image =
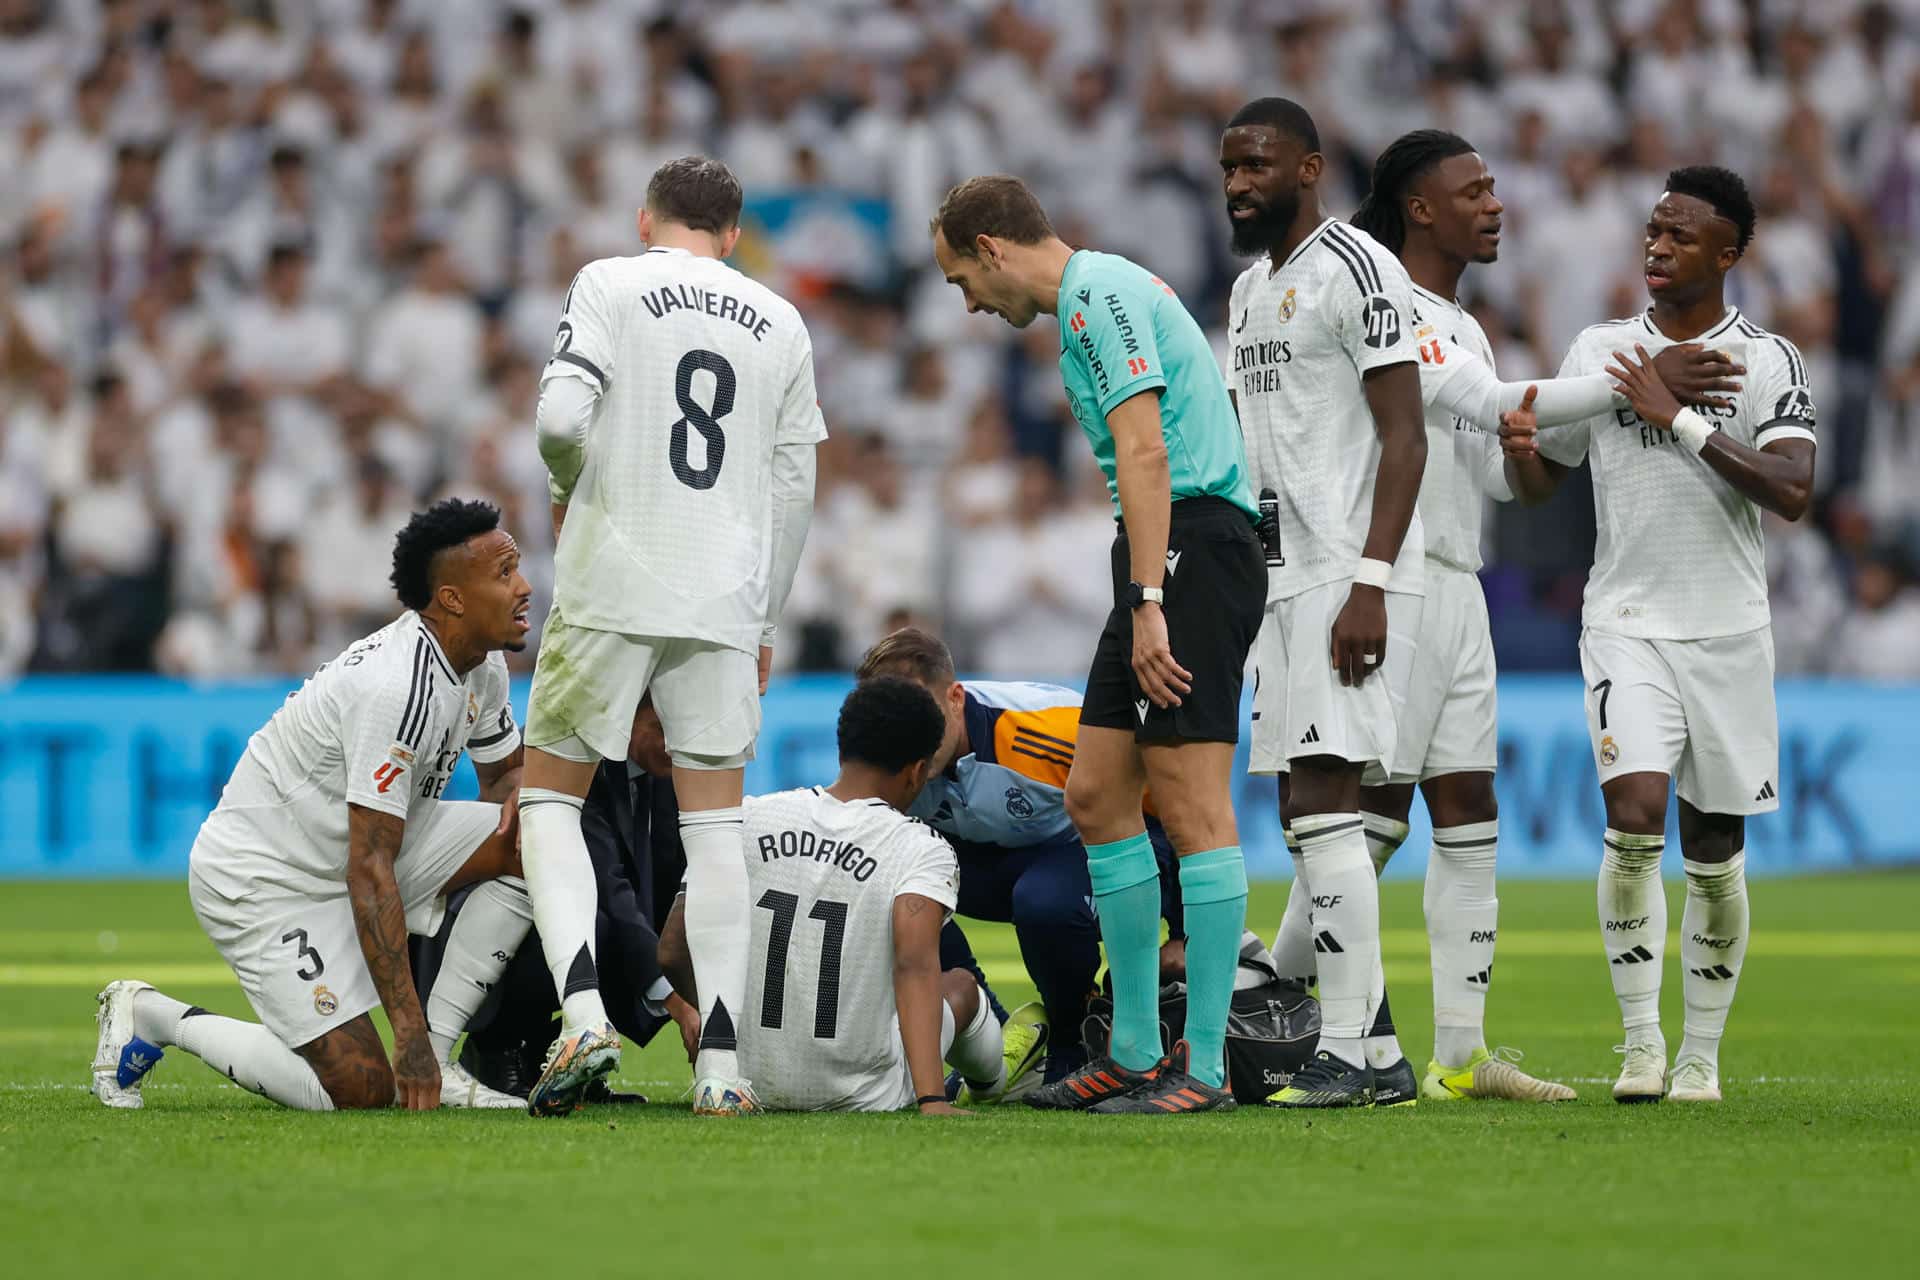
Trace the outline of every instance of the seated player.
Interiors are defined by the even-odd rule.
[[[765,1109],[809,1111],[894,1111],[916,1104],[921,1114],[956,1114],[946,1099],[943,1058],[980,1094],[1003,1093],[1009,1086],[1000,1024],[972,973],[940,968],[939,935],[957,900],[958,865],[950,844],[905,814],[929,776],[945,730],[939,707],[923,688],[907,680],[882,677],[858,684],[843,703],[838,720],[840,774],[831,786],[787,791],[746,800],[747,868],[753,914],[749,982],[739,1033],[739,1058]],[[662,961],[678,993],[697,1009],[681,904],[677,902],[662,940]]]
[[[1063,1079],[1087,1060],[1080,1033],[1101,961],[1099,925],[1094,913],[1085,847],[1067,815],[1064,789],[1078,737],[1081,695],[1071,689],[1037,682],[957,682],[951,653],[939,637],[909,626],[884,637],[863,656],[856,677],[905,676],[929,691],[943,710],[947,726],[928,784],[908,811],[951,839],[961,867],[958,915],[1013,924],[1027,969],[1039,993],[1054,1034],[1046,1049],[1045,1081]],[[1183,932],[1172,850],[1156,820],[1147,823],[1161,868],[1162,911],[1172,939],[1163,952],[1163,969],[1181,966]],[[1019,1013],[1006,1029],[1010,1041],[1027,1034]]]
[[[690,1053],[697,1042],[698,1014],[670,990],[658,963],[659,932],[686,870],[663,727],[650,698],[643,698],[634,719],[625,759],[602,762],[589,789],[582,815],[582,827],[597,886],[596,936],[602,997],[615,1029],[631,1043],[645,1046],[670,1020],[677,1024]],[[539,1074],[559,1006],[536,931],[529,934],[471,1021],[458,1062],[485,1086],[525,1099]],[[445,943],[466,905],[456,899],[440,933],[414,944],[415,980],[424,998],[441,980],[458,977],[446,968]],[[598,1079],[583,1096],[589,1102],[638,1100],[638,1095],[614,1094]]]
[[[191,850],[190,897],[197,918],[238,979],[261,1024],[214,1015],[131,979],[114,982],[99,994],[92,1092],[109,1108],[139,1108],[142,1082],[167,1047],[179,1046],[241,1086],[291,1108],[306,1110],[440,1106],[519,1107],[519,1100],[482,1088],[448,1059],[453,1043],[531,924],[531,910],[520,872],[514,804],[523,755],[500,650],[524,647],[531,589],[519,570],[519,550],[490,504],[449,499],[413,516],[394,543],[392,581],[406,612],[318,669],[253,737]],[[406,938],[436,930],[450,891],[479,884],[448,943],[446,964],[468,980],[445,983],[423,1009],[413,987]],[[478,803],[439,800],[463,752],[472,756],[483,788]],[[383,1006],[396,1040],[391,1064],[370,1015]]]

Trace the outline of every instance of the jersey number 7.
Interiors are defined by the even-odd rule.
[[[779,1030],[783,1026],[787,960],[799,903],[798,895],[770,889],[763,894],[755,906],[772,911],[773,919],[769,933],[760,1024],[764,1029]],[[823,899],[815,903],[806,918],[822,922],[823,933],[816,1001],[814,1036],[822,1040],[836,1037],[841,963],[848,907],[845,902]]]

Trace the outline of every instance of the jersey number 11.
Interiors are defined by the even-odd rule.
[[[787,961],[794,926],[798,915],[799,899],[795,894],[768,889],[755,905],[771,911],[774,918],[769,932],[760,1026],[770,1030],[780,1030],[783,1024]],[[823,934],[814,1023],[814,1038],[831,1039],[836,1038],[841,962],[848,908],[845,902],[823,899],[815,903],[806,918],[822,922]]]

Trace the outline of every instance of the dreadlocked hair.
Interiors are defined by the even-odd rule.
[[[1454,156],[1472,152],[1476,149],[1461,136],[1444,130],[1425,129],[1406,133],[1390,144],[1378,157],[1372,171],[1369,191],[1350,221],[1397,256],[1404,248],[1407,228],[1406,201],[1414,184],[1438,163]]]

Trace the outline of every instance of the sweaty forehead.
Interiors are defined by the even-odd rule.
[[[1246,156],[1255,155],[1275,157],[1290,149],[1298,151],[1300,144],[1271,125],[1247,124],[1228,128],[1222,135],[1221,152],[1223,156]]]

